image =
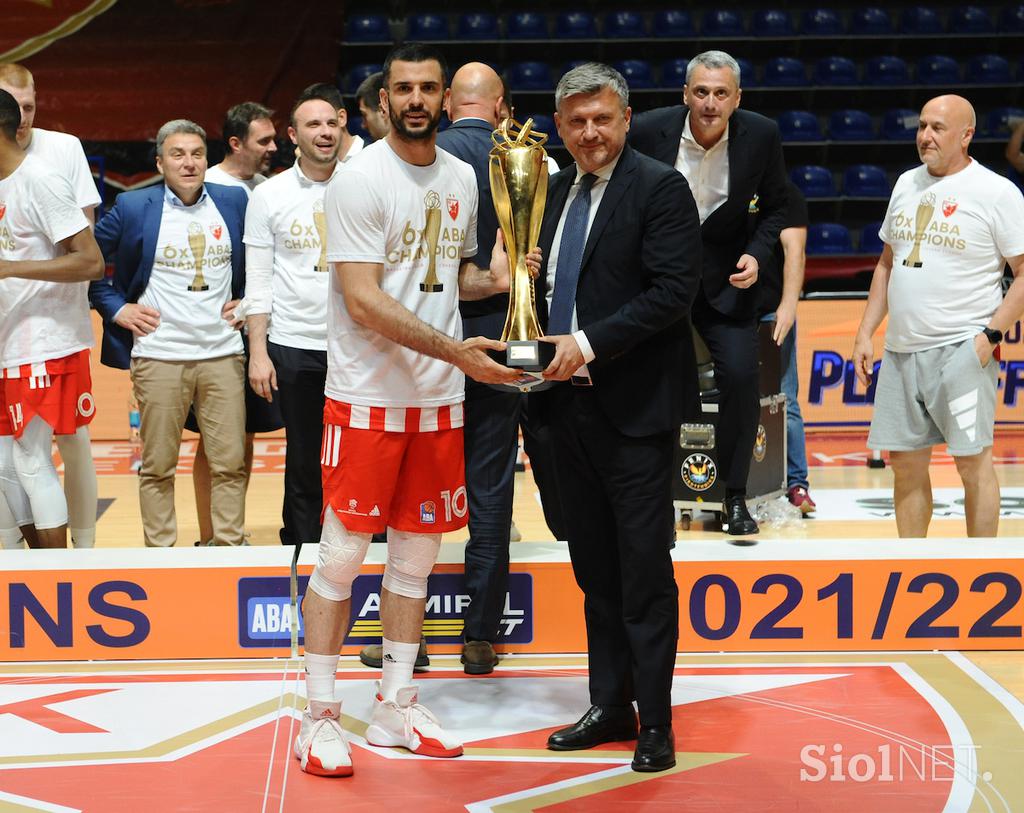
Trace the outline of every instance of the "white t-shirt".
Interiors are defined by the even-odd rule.
[[[68,180],[73,191],[75,201],[77,206],[82,209],[99,205],[101,200],[80,140],[72,135],[33,127],[31,139],[26,153],[42,163],[44,167]]]
[[[93,339],[87,294],[88,283],[62,283],[15,279],[0,280],[0,367],[6,368],[64,357],[92,346]],[[51,260],[63,254],[57,243],[89,227],[66,178],[49,170],[34,157],[28,155],[17,169],[0,183],[0,260]]]
[[[327,351],[327,302],[331,269],[326,258],[326,219],[324,211],[324,196],[330,180],[322,182],[312,181],[303,174],[297,161],[292,168],[275,176],[253,193],[247,210],[244,241],[246,246],[269,249],[274,253],[271,276],[252,263],[247,264],[246,313],[251,314],[271,314],[269,339],[276,344],[303,349]],[[341,169],[337,164],[334,175]]]
[[[976,336],[986,325],[1002,300],[1001,279],[1006,258],[1024,254],[1024,197],[1012,183],[973,160],[966,168],[949,176],[933,177],[924,165],[902,174],[896,183],[878,236],[893,249],[893,266],[888,285],[889,318],[885,347],[892,352],[915,352],[959,342]],[[924,224],[924,234],[918,245],[916,238],[919,217]]]
[[[247,196],[251,196],[252,191],[260,184],[268,180],[266,176],[258,173],[251,178],[246,180],[240,179],[228,173],[222,167],[222,163],[206,170],[204,178],[205,182],[222,185],[238,187],[246,191]]]
[[[478,189],[472,167],[439,148],[431,166],[418,167],[401,160],[383,139],[365,148],[334,177],[326,194],[329,262],[383,263],[382,289],[421,320],[447,335],[461,341],[461,322],[458,309],[458,274],[462,259],[476,255]],[[328,314],[328,373],[326,393],[332,399],[359,405],[432,407],[460,403],[464,398],[464,374],[452,365],[404,347],[354,322],[348,312],[336,277],[333,273]],[[433,254],[434,274],[428,279]],[[435,290],[422,290],[424,282]]]
[[[186,206],[167,188],[165,192],[158,238],[150,280],[138,303],[160,311],[160,325],[154,332],[134,339],[132,356],[170,361],[211,359],[244,352],[240,332],[232,328],[221,316],[222,307],[231,299],[232,265],[232,242],[223,217],[205,189],[196,205]],[[196,257],[202,258],[201,281],[197,272]],[[201,291],[190,289],[205,286]]]

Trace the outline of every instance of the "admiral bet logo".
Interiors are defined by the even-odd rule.
[[[239,644],[247,648],[290,647],[292,621],[288,577],[251,577],[239,579],[238,606]],[[462,643],[465,609],[470,605],[462,573],[440,573],[430,576],[423,632],[428,640],[437,643]],[[499,643],[530,643],[533,637],[532,575],[511,572],[499,630]],[[361,644],[378,642],[382,634],[380,610],[381,574],[358,576],[353,585],[352,600],[353,624],[345,643]],[[303,643],[304,626],[301,611],[301,602],[308,584],[308,577],[300,577],[298,585],[299,598],[298,629],[299,644]]]

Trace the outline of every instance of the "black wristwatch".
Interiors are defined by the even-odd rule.
[[[995,329],[986,327],[982,331],[992,345],[997,345],[1002,342],[1004,335],[1002,331]]]

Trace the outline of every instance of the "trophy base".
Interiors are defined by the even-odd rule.
[[[555,344],[533,340],[527,341],[510,340],[506,342],[506,351],[488,350],[488,354],[499,364],[523,371],[519,380],[509,384],[490,384],[494,388],[507,391],[534,392],[549,388],[558,382],[546,380],[540,377],[540,373],[549,366],[555,355]]]
[[[191,292],[198,292],[205,291],[209,290],[209,285],[203,284],[205,285],[190,285],[187,289]]]
[[[443,291],[443,284],[439,283],[434,283],[430,284],[426,283],[420,283],[419,288],[421,292],[439,292]]]
[[[924,263],[920,261],[916,262],[910,262],[909,260],[905,260],[901,263],[904,267],[915,268],[922,268]]]

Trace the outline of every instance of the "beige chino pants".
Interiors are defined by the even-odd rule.
[[[210,465],[213,539],[215,545],[239,545],[243,542],[246,481],[244,461],[245,429],[244,383],[245,375],[244,355],[232,355],[213,359],[193,361],[166,361],[136,357],[131,364],[131,377],[140,409],[142,452],[142,464],[139,476],[140,505],[145,544],[152,547],[172,547],[177,539],[174,485],[183,429],[189,408],[193,404]]]

